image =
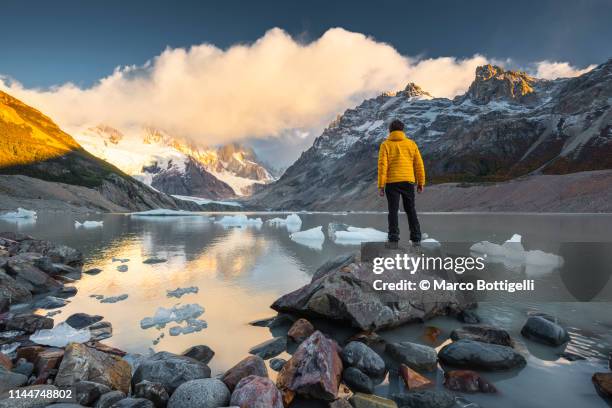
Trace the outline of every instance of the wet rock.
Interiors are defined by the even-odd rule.
[[[201,362],[207,364],[211,361],[215,354],[213,350],[209,347],[205,345],[197,345],[191,347],[184,351],[181,355],[192,358]]]
[[[94,408],[110,408],[112,405],[126,397],[125,393],[118,391],[111,391],[100,396],[94,405]]]
[[[20,255],[9,258],[6,264],[5,268],[9,275],[23,280],[28,282],[36,288],[43,288],[49,285],[51,280],[50,276],[34,265],[35,258],[32,258],[38,254],[22,254]],[[40,293],[45,290],[38,290],[35,292]]]
[[[386,345],[386,341],[375,332],[369,331],[364,331],[356,334],[350,337],[347,341],[347,343],[354,341],[363,343],[369,347],[376,351],[384,352]]]
[[[52,396],[53,391],[59,390],[56,386],[47,384],[43,385],[31,385],[20,389],[20,391],[27,393],[36,393],[42,395],[52,395],[48,398],[44,397],[30,398],[19,398],[21,399],[10,398],[10,393],[0,393],[0,408],[39,408],[44,407],[58,400]],[[4,383],[0,381],[0,389]]]
[[[419,391],[415,391],[403,394],[397,394],[393,396],[393,398],[401,408],[446,408],[453,407],[455,403],[455,398],[451,393],[440,390],[423,390]]]
[[[464,310],[460,313],[457,315],[457,319],[461,322],[469,324],[477,324],[481,322],[480,318],[476,312],[468,309],[469,310]]]
[[[445,372],[444,377],[444,386],[449,389],[455,391],[473,393],[477,392],[488,393],[496,393],[497,391],[496,387],[483,378],[476,372],[469,370],[454,370]]]
[[[58,368],[65,354],[64,349],[60,348],[50,347],[39,352],[36,357],[34,364],[34,370],[35,374],[40,375],[50,370],[54,370]]]
[[[92,268],[84,271],[82,272],[89,275],[96,275],[103,271],[99,268]]]
[[[101,321],[88,326],[89,332],[90,330],[91,337],[90,341],[97,341],[112,337],[113,332],[111,323],[106,321]]]
[[[313,325],[307,320],[303,318],[296,320],[288,331],[287,337],[296,343],[300,343],[314,333],[315,329]]]
[[[142,398],[124,398],[114,403],[110,408],[155,408],[152,402],[146,399]]]
[[[558,346],[565,343],[570,340],[568,332],[561,326],[551,321],[539,316],[530,316],[527,320],[521,331],[522,336],[537,342],[553,346]]]
[[[398,405],[394,401],[378,396],[369,394],[357,393],[350,398],[350,402],[353,408],[398,408]]]
[[[508,332],[505,330],[491,326],[485,325],[468,325],[461,328],[453,330],[451,333],[450,338],[454,341],[465,339],[483,342],[485,343],[496,344],[513,348],[514,344]]]
[[[283,394],[284,401],[287,406],[295,395],[303,397],[331,401],[336,399],[343,367],[339,352],[339,347],[334,341],[326,337],[320,331],[316,331],[311,336],[299,345],[292,357],[283,367],[277,378],[277,385]]]
[[[167,259],[163,258],[153,257],[149,258],[148,258],[143,261],[143,264],[154,264],[163,263],[167,262]]]
[[[34,364],[24,359],[19,359],[17,363],[15,365],[12,370],[13,372],[25,375],[26,377],[30,377],[32,374],[34,370]]]
[[[427,346],[409,342],[402,342],[398,343],[391,343],[387,345],[387,353],[395,360],[399,363],[404,364],[417,371],[431,371],[436,370],[438,357],[434,348]]]
[[[72,327],[76,329],[81,329],[85,327],[89,326],[102,320],[104,317],[97,315],[90,315],[86,313],[76,313],[71,315],[66,319],[66,323]]]
[[[273,381],[266,377],[261,377],[252,375],[242,379],[237,385],[231,396],[230,404],[241,407],[250,408],[283,408],[283,400],[282,395],[275,385]]]
[[[20,254],[25,253],[36,253],[50,258],[53,263],[60,263],[76,267],[82,265],[83,261],[83,256],[81,252],[73,248],[63,245],[43,240],[33,239],[32,237],[28,237],[19,241],[19,245],[16,252]]]
[[[91,381],[106,385],[112,389],[121,391],[127,394],[130,386],[131,369],[128,363],[119,357],[99,351],[82,344],[75,343],[71,343],[65,350],[64,358],[62,360],[55,380],[55,384],[61,387],[67,387],[72,386],[79,381]]]
[[[25,385],[29,379],[25,375],[9,371],[8,369],[0,367],[0,394],[11,389]]]
[[[287,344],[287,339],[284,337],[277,337],[270,340],[261,343],[251,348],[249,351],[250,354],[257,355],[265,360],[276,356],[286,350]]]
[[[76,402],[84,406],[92,406],[102,395],[107,393],[111,391],[109,387],[105,385],[90,381],[80,381],[75,384],[74,389]]]
[[[76,287],[72,286],[63,286],[57,293],[58,297],[69,298],[67,297],[72,297],[76,295],[78,291]]]
[[[469,340],[460,340],[447,345],[441,349],[438,355],[441,361],[445,364],[453,366],[471,369],[477,369],[490,371],[503,370],[522,367],[526,364],[525,358],[513,349],[509,347]]]
[[[473,301],[468,301],[463,294],[449,291],[408,291],[374,290],[373,281],[379,279],[379,275],[372,273],[372,263],[353,263],[330,272],[297,290],[281,297],[273,303],[272,307],[275,311],[292,313],[304,316],[314,316],[347,323],[362,330],[374,330],[393,327],[409,322],[422,321],[441,315],[456,314],[473,305]],[[388,269],[385,273],[385,281],[390,282],[399,281],[404,278],[404,271]],[[413,280],[440,280],[437,276],[428,272],[417,271],[412,277]],[[451,276],[445,279],[455,279]]]
[[[251,375],[262,377],[268,377],[267,369],[264,360],[258,356],[248,356],[231,368],[227,370],[221,379],[231,392],[241,380]]]
[[[127,265],[120,265],[116,267],[117,271],[122,272],[127,272],[129,268],[129,266]]]
[[[53,328],[54,323],[53,319],[38,315],[31,314],[29,315],[22,315],[16,316],[9,320],[5,325],[7,330],[19,330],[25,332],[29,334],[33,333],[38,330],[43,329],[49,329]]]
[[[271,322],[275,319],[275,317],[271,317],[269,318],[259,319],[249,322],[249,325],[259,327],[268,327]]]
[[[34,363],[36,361],[38,354],[47,349],[46,347],[38,345],[27,346],[21,347],[17,349],[17,359],[24,359],[27,361]]]
[[[230,400],[230,392],[223,382],[217,379],[205,378],[207,379],[199,379],[188,381],[180,385],[172,394],[168,402],[168,408],[216,408],[226,406]]]
[[[279,313],[277,316],[270,321],[267,327],[271,329],[282,327],[284,327],[292,325],[295,320],[297,320],[294,316],[286,313]]]
[[[172,353],[161,351],[141,361],[132,378],[132,387],[145,380],[152,382],[161,383],[170,396],[178,386],[190,380],[209,378],[211,372],[208,366],[194,359],[184,356],[180,356]]]
[[[313,282],[336,270],[355,262],[356,258],[355,254],[344,254],[326,262],[317,269],[314,273],[312,278],[312,282]]]
[[[37,307],[43,309],[55,309],[66,306],[70,302],[65,299],[53,296],[47,296],[42,299],[38,300],[35,305]]]
[[[353,408],[351,404],[346,399],[342,398],[340,399],[338,399],[329,404],[329,408]]]
[[[269,362],[270,368],[275,371],[279,372],[285,364],[288,361],[282,358],[272,358]]]
[[[592,381],[598,394],[604,398],[612,401],[612,373],[595,373],[592,377]]]
[[[412,391],[413,390],[425,388],[433,386],[433,383],[428,379],[404,364],[401,364],[399,372],[402,378],[407,389]]]
[[[358,369],[354,367],[349,367],[344,369],[342,376],[343,382],[354,392],[360,392],[370,394],[372,394],[374,390],[374,385],[371,378]]]
[[[2,269],[0,269],[0,299],[5,302],[2,307],[7,308],[6,303],[14,304],[28,302],[32,300],[32,295],[27,286],[19,282],[9,275]]]
[[[135,397],[141,398],[145,398],[151,401],[156,408],[165,408],[169,400],[169,396],[166,390],[162,384],[150,382],[145,380],[137,384],[133,392]]]
[[[347,344],[342,351],[341,356],[343,361],[346,366],[355,367],[365,374],[378,379],[384,377],[386,369],[384,360],[373,350],[363,343],[354,341]]]
[[[124,357],[127,353],[124,351],[120,349],[106,345],[102,343],[95,341],[90,341],[85,344],[89,347],[108,354],[114,355],[120,357]]]

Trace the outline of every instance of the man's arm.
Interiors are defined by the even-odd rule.
[[[417,191],[422,192],[426,182],[425,169],[423,161],[419,150],[417,145],[415,143],[415,152],[413,160],[413,166],[417,183]]]
[[[383,190],[385,186],[387,177],[388,161],[388,157],[386,147],[382,143],[379,148],[378,167],[378,184],[379,194],[383,196]]]

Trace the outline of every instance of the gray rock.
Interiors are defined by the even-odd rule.
[[[455,402],[454,396],[449,392],[441,390],[423,390],[421,391],[414,391],[403,394],[397,394],[392,397],[400,407],[405,408],[448,408],[454,406]]]
[[[72,327],[76,329],[80,329],[89,326],[102,320],[104,317],[97,315],[90,315],[86,313],[76,313],[71,315],[66,319],[66,323]]]
[[[194,359],[162,351],[155,354],[143,360],[136,370],[132,378],[132,387],[145,380],[162,384],[170,396],[177,387],[187,381],[199,379],[209,378],[211,373],[210,368],[206,365]]]
[[[143,264],[154,264],[163,263],[167,262],[167,259],[163,258],[153,257],[149,258],[148,258],[143,261]]]
[[[229,389],[232,392],[240,380],[251,375],[262,377],[268,377],[267,369],[264,360],[258,356],[248,356],[224,373],[222,380]]]
[[[49,329],[53,328],[54,323],[53,319],[46,317],[34,314],[27,315],[19,315],[14,317],[8,321],[5,325],[7,330],[16,330],[23,331],[29,334],[33,333],[38,330],[43,329]]]
[[[470,340],[460,340],[444,346],[438,354],[440,361],[451,366],[463,368],[489,371],[504,370],[515,368],[522,367],[526,364],[525,358],[513,349],[509,347]]]
[[[3,269],[0,269],[0,299],[6,300],[11,304],[27,302],[31,301],[32,295],[30,291],[27,286],[19,282],[12,277],[7,274]]]
[[[203,379],[192,380],[181,384],[171,396],[168,403],[168,408],[216,408],[227,405],[230,400],[230,392],[224,383],[220,380],[207,378]]]
[[[288,361],[282,358],[272,358],[269,362],[270,368],[275,371],[279,372],[285,364]]]
[[[211,361],[215,354],[213,350],[209,347],[205,345],[197,345],[189,348],[182,353],[182,355],[192,358],[201,362],[207,364]]]
[[[152,402],[146,399],[142,398],[125,398],[118,401],[111,405],[111,408],[155,408]]]
[[[249,353],[260,357],[265,360],[276,356],[286,350],[287,344],[287,337],[277,337],[259,344],[253,347],[249,351]]]
[[[317,269],[314,273],[312,278],[312,282],[313,282],[333,271],[341,268],[355,262],[356,258],[355,254],[344,254],[326,262]],[[327,227],[329,228],[332,224]]]
[[[402,342],[398,343],[388,343],[386,349],[387,353],[398,363],[404,364],[416,371],[432,371],[436,369],[438,357],[435,349],[431,347],[415,343],[407,342]]]
[[[34,364],[22,358],[18,360],[18,361],[12,370],[13,372],[18,373],[24,375],[28,378],[32,373],[34,368]]]
[[[25,385],[28,381],[28,377],[22,374],[14,372],[9,371],[2,366],[0,366],[0,393]]]
[[[351,404],[350,404],[348,400],[341,398],[343,399],[338,399],[334,401],[329,404],[329,408],[353,408]]]
[[[105,385],[90,381],[79,381],[74,385],[76,402],[82,405],[86,406],[90,406],[98,400],[102,395],[107,393],[111,391],[109,387]]]
[[[36,398],[18,398],[20,399],[10,398],[9,392],[0,393],[0,408],[41,408],[53,403],[58,399],[51,397],[49,398],[44,398],[40,397]],[[27,393],[31,391],[39,393],[43,391],[53,391],[58,390],[57,386],[44,384],[46,385],[33,385],[22,388],[19,390]]]
[[[249,322],[249,325],[259,327],[268,327],[269,325],[276,317],[271,317],[269,318],[259,319]]]
[[[565,343],[570,340],[569,334],[563,327],[545,318],[538,316],[530,316],[527,320],[521,331],[522,336],[537,342],[553,346],[558,346]]]
[[[117,266],[117,271],[122,272],[127,272],[129,268],[129,266],[124,264],[122,265]]]
[[[112,391],[102,395],[95,404],[93,408],[109,408],[115,403],[127,397],[123,392],[119,391]]]
[[[471,324],[477,324],[481,322],[480,318],[476,312],[472,310],[465,310],[463,311],[457,315],[457,319],[462,322],[464,323]]]
[[[361,392],[365,393],[372,394],[374,390],[374,385],[370,377],[358,369],[354,367],[349,367],[344,370],[342,375],[343,381],[353,392]]]
[[[272,329],[280,327],[290,326],[298,319],[292,315],[285,313],[279,313],[278,315],[271,320],[267,326],[268,328]]]
[[[169,396],[163,385],[159,383],[154,383],[147,381],[143,381],[138,383],[133,391],[135,396],[141,398],[145,398],[153,402],[155,408],[165,408],[169,400]]]
[[[496,327],[485,325],[468,325],[461,328],[453,330],[450,335],[450,338],[455,341],[465,339],[506,346],[513,347],[514,343],[507,331]]]
[[[36,302],[36,307],[43,309],[55,309],[66,306],[70,302],[65,299],[52,296],[46,296],[45,298],[41,299]]]
[[[96,275],[103,271],[99,268],[92,268],[82,272],[89,275]]]
[[[113,332],[111,323],[106,321],[101,321],[88,326],[91,334],[91,341],[97,341],[112,337]]]
[[[384,376],[386,369],[384,360],[373,350],[362,342],[353,341],[347,344],[342,351],[341,356],[345,365],[357,368],[363,373],[371,377],[377,378],[381,378]]]

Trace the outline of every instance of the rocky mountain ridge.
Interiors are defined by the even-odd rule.
[[[251,199],[251,203],[274,209],[372,209],[368,196],[375,195],[378,147],[387,134],[388,123],[396,117],[406,123],[406,134],[417,142],[425,161],[429,183],[459,182],[466,183],[501,182],[528,175],[549,174],[563,174],[612,168],[612,59],[579,77],[548,80],[533,78],[526,74],[488,65],[477,68],[474,80],[467,92],[452,99],[434,98],[412,83],[403,91],[385,94],[364,101],[355,108],[347,110],[329,126],[285,173],[280,179],[257,192]]]

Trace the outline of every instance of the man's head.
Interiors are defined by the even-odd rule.
[[[401,121],[396,119],[392,121],[389,126],[389,130],[390,132],[397,131],[403,131],[404,129],[404,123]]]

